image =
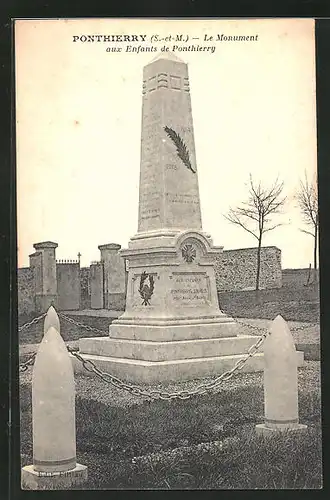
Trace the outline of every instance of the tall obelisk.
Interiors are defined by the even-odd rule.
[[[141,147],[140,187],[138,233],[147,233],[157,231],[160,235],[189,229],[201,231],[202,227],[193,127],[190,92],[187,65],[173,55],[164,52],[144,68],[143,77],[142,130]]]
[[[111,324],[109,338],[81,339],[80,344],[80,353],[98,363],[110,373],[131,381],[156,382],[201,377],[219,373],[232,366],[255,341],[253,336],[237,336],[236,323],[219,309],[214,270],[214,259],[223,248],[215,248],[209,235],[203,233],[201,216],[190,91],[187,65],[173,54],[165,52],[156,57],[143,71],[142,104],[142,127],[138,231],[131,239],[127,249],[121,252],[123,257],[129,260],[126,306],[125,313]],[[258,356],[246,366],[251,370],[262,369],[262,358]]]

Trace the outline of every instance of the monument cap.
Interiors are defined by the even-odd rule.
[[[173,52],[168,51],[166,52],[160,52],[149,62],[152,63],[162,59],[164,60],[168,60],[181,63],[186,64],[183,60],[176,56]]]

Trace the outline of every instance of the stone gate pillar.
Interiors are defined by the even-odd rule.
[[[57,305],[57,287],[56,264],[56,257],[55,250],[59,244],[49,241],[45,242],[41,242],[33,245],[36,251],[35,254],[30,255],[30,262],[34,268],[35,276],[35,288],[36,310],[38,312],[44,312],[52,305]]]
[[[125,310],[126,286],[126,276],[125,261],[119,253],[121,245],[113,243],[105,244],[98,247],[101,253],[101,258],[104,268],[104,306],[106,309],[121,310]]]

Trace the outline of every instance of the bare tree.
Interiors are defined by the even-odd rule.
[[[314,270],[318,269],[317,268],[317,254],[318,244],[319,226],[318,203],[318,197],[317,186],[316,182],[309,182],[307,178],[306,171],[304,181],[300,181],[300,185],[296,196],[303,220],[306,226],[310,227],[310,230],[304,229],[299,229],[303,232],[313,237],[314,239]]]
[[[243,203],[235,209],[231,208],[225,218],[230,222],[239,226],[256,238],[258,242],[257,253],[256,282],[256,290],[259,290],[262,240],[265,233],[273,230],[283,224],[280,223],[272,223],[272,217],[280,212],[286,200],[282,195],[284,184],[276,179],[271,187],[263,187],[260,181],[256,186],[250,173],[249,197],[247,201]]]

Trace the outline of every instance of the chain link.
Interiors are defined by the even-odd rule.
[[[135,395],[145,396],[154,399],[163,399],[168,400],[176,398],[183,399],[187,399],[194,395],[207,393],[207,391],[216,387],[223,381],[228,380],[233,376],[236,371],[242,370],[247,361],[256,354],[268,334],[268,329],[235,319],[236,323],[255,331],[262,332],[256,343],[249,348],[245,357],[238,360],[232,369],[228,370],[212,381],[201,385],[195,389],[190,391],[186,390],[174,393],[163,392],[154,390],[149,392],[144,391],[137,386],[123,382],[123,381],[109,374],[98,369],[92,361],[83,358],[79,353],[79,349],[67,346],[68,351],[81,362],[86,371],[94,373],[100,378],[110,383],[116,387],[123,389]],[[58,316],[70,323],[90,331],[104,335],[108,335],[108,331],[103,331],[85,324],[76,321],[60,312],[58,312]],[[20,372],[24,372],[33,364],[36,354],[35,352],[28,360],[19,366]],[[45,317],[47,313],[44,313],[31,321],[21,326],[18,331],[21,331],[28,328]],[[297,327],[293,327],[289,330],[296,332],[315,327],[320,327],[317,323],[312,324],[308,323]]]
[[[46,316],[47,313],[43,313],[43,314],[24,324],[20,327],[18,329],[19,332],[23,332],[22,331],[27,329],[32,326],[32,325],[37,323]],[[29,359],[25,362],[19,365],[19,370],[20,372],[24,372],[33,364],[36,354],[37,353],[33,353]]]
[[[21,372],[25,372],[33,363],[35,359],[36,355],[36,353],[33,353],[31,357],[25,362],[20,365],[19,367],[19,371]]]
[[[43,313],[43,314],[24,324],[20,327],[18,329],[19,333],[20,332],[28,328],[34,324],[35,324],[45,317],[47,313]]]
[[[259,326],[247,323],[240,320],[238,320],[235,318],[233,318],[236,324],[238,324],[246,327],[250,329],[255,331],[262,332],[262,333],[266,331],[267,331],[267,329],[263,327],[259,327]]]
[[[122,389],[134,395],[146,397],[154,400],[157,399],[167,400],[176,399],[188,399],[193,396],[204,394],[208,391],[217,387],[225,380],[229,380],[236,372],[242,370],[249,359],[254,356],[264,341],[269,332],[265,330],[254,345],[250,347],[245,357],[239,359],[231,369],[223,373],[212,381],[201,384],[194,389],[190,390],[184,390],[176,392],[165,392],[158,390],[145,391],[138,386],[125,382],[112,375],[101,370],[97,367],[93,361],[84,358],[79,354],[77,350],[67,346],[69,352],[79,360],[87,371],[93,373],[106,382],[111,384],[117,388]]]
[[[233,318],[235,321],[235,323],[246,327],[252,330],[263,332],[267,330],[266,328],[255,325]],[[319,323],[306,323],[299,326],[295,327],[294,326],[290,327],[290,331],[293,332],[303,331],[303,330],[311,328],[319,328]]]
[[[97,333],[108,336],[109,335],[109,331],[104,331],[88,325],[82,323],[74,320],[71,318],[60,312],[58,312],[58,316],[62,318],[66,321],[77,326],[85,329],[92,332]]]

